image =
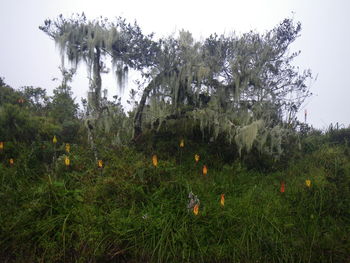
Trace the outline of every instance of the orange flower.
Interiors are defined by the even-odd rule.
[[[9,162],[11,166],[14,165],[14,160],[15,159],[11,158],[10,157]]]
[[[70,144],[67,143],[65,146],[65,149],[68,154],[70,151]]]
[[[184,141],[183,138],[180,142],[180,146],[179,144],[180,148],[182,148],[184,147]]]
[[[306,185],[309,189],[311,186],[311,180],[307,179],[305,182]]]
[[[224,206],[225,200],[225,194],[221,194],[221,197],[220,202],[221,206]]]
[[[3,150],[4,146],[4,144],[1,140],[0,145],[0,150]]]
[[[199,212],[199,204],[196,204],[193,209],[194,216],[195,214],[197,216]]]
[[[53,140],[52,140],[55,145],[57,143],[57,139],[55,135],[54,134]]]
[[[70,165],[70,160],[68,156],[66,156],[65,159],[65,165],[68,166]]]
[[[158,165],[158,162],[157,155],[153,155],[152,158],[152,162],[155,167],[159,166]]]
[[[198,162],[200,158],[201,157],[197,154],[195,154],[194,158],[196,163],[198,163]]]
[[[281,193],[284,193],[285,191],[285,182],[283,181],[281,181],[280,190]]]
[[[204,176],[206,176],[208,172],[207,166],[205,165],[203,165],[203,167],[202,171]]]
[[[98,168],[103,168],[103,161],[102,160],[98,160]]]

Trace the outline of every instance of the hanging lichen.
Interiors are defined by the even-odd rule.
[[[248,125],[241,127],[237,128],[237,133],[235,136],[235,141],[238,148],[238,151],[241,156],[242,149],[244,149],[248,152],[250,151],[253,145],[253,144],[257,137],[259,129],[264,125],[262,124],[264,124],[262,120],[258,120]]]

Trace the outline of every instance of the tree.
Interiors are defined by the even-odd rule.
[[[47,120],[47,116],[43,116],[45,111],[40,112],[40,116],[39,116],[36,105],[32,105],[31,100],[36,93],[38,99],[45,97],[45,92],[40,88],[27,87],[20,90],[15,90],[4,83],[3,79],[0,78],[0,141],[25,142],[31,143],[36,139],[46,139],[51,138],[53,131],[59,129],[49,120]],[[23,98],[27,101],[22,102]]]
[[[46,107],[49,102],[49,98],[46,94],[46,90],[42,88],[38,87],[29,86],[25,86],[21,88],[21,90],[23,94],[22,102],[21,103],[25,105],[29,105],[30,108],[37,112],[42,112],[40,113],[45,114],[44,111]]]
[[[76,68],[81,60],[84,60],[88,68],[90,80],[90,92],[89,94],[91,110],[98,110],[101,93],[101,73],[104,68],[103,58],[106,54],[104,47],[106,46],[105,39],[107,34],[104,21],[102,20],[88,22],[84,14],[69,19],[65,19],[61,14],[57,20],[45,20],[44,25],[39,27],[43,31],[53,39],[60,49],[62,64],[63,69],[65,57],[72,63],[74,68]]]
[[[214,140],[220,134],[224,134],[229,142],[235,142],[239,148],[249,150],[254,142],[258,142],[258,147],[262,149],[268,140],[270,152],[281,152],[280,145],[281,138],[295,122],[295,115],[302,103],[310,94],[304,82],[312,76],[309,71],[300,72],[290,63],[299,53],[289,53],[289,46],[297,38],[301,28],[299,23],[295,24],[292,20],[286,19],[273,29],[264,34],[252,32],[237,36],[212,35],[203,41],[195,41],[190,32],[180,31],[178,37],[171,36],[154,42],[151,35],[145,36],[137,24],[131,25],[119,18],[116,23],[111,23],[104,19],[89,21],[83,15],[70,19],[65,19],[61,16],[55,21],[47,20],[41,29],[55,40],[71,61],[78,62],[82,57],[93,72],[93,84],[89,89],[94,90],[94,104],[94,108],[99,110],[95,120],[99,120],[105,107],[101,107],[101,80],[100,75],[103,67],[102,58],[110,56],[115,67],[120,84],[129,67],[139,71],[143,79],[140,83],[141,98],[134,112],[133,135],[134,141],[141,135],[146,125],[159,128],[169,120],[185,118],[193,121],[194,125],[199,125],[203,134],[207,131]]]
[[[150,57],[154,52],[156,47],[155,43],[151,40],[152,35],[147,36],[143,35],[139,26],[135,22],[133,25],[126,23],[124,19],[118,18],[114,23],[102,18],[96,20],[88,21],[83,13],[82,15],[76,15],[69,19],[64,18],[61,14],[56,20],[45,20],[44,25],[39,27],[44,32],[50,36],[59,47],[63,62],[65,55],[75,68],[81,60],[85,61],[88,68],[91,81],[90,90],[94,109],[100,109],[101,93],[102,82],[101,79],[101,73],[109,72],[107,71],[104,61],[108,55],[111,59],[113,65],[116,69],[116,75],[118,79],[119,87],[122,88],[124,79],[127,73],[129,67],[139,70],[152,64]]]
[[[59,47],[63,62],[66,55],[75,68],[81,60],[86,62],[91,81],[88,102],[87,113],[89,132],[89,137],[93,146],[94,136],[93,127],[100,126],[98,122],[105,123],[102,119],[105,115],[106,105],[102,105],[101,89],[102,85],[101,77],[101,73],[108,72],[104,62],[107,56],[111,58],[113,66],[116,68],[116,75],[118,80],[119,88],[123,90],[124,80],[128,72],[129,67],[140,70],[152,64],[152,59],[150,59],[156,51],[157,45],[151,40],[152,35],[144,36],[136,23],[132,24],[127,24],[124,19],[119,18],[113,23],[101,18],[97,20],[88,21],[84,14],[67,19],[61,15],[55,20],[45,20],[44,25],[39,27],[43,31],[51,37]]]
[[[7,103],[9,103],[16,104],[21,97],[21,93],[15,90],[5,83],[4,78],[1,78],[0,76],[0,106],[2,106]]]
[[[156,121],[159,126],[168,119],[185,117],[193,120],[200,125],[202,132],[208,131],[214,139],[220,134],[225,134],[229,142],[235,142],[238,146],[239,151],[245,148],[248,152],[252,146],[253,142],[257,142],[260,149],[266,148],[267,141],[269,144],[268,151],[274,154],[281,154],[280,146],[282,138],[289,131],[288,127],[295,125],[296,121],[295,115],[303,102],[310,94],[305,83],[311,76],[310,71],[298,72],[298,68],[292,66],[291,62],[299,53],[289,53],[289,46],[297,37],[301,29],[300,24],[294,24],[292,20],[286,18],[281,24],[264,34],[251,32],[238,36],[229,37],[213,35],[202,42],[195,42],[190,33],[182,31],[177,39],[171,37],[161,42],[161,53],[155,66],[152,71],[157,73],[151,77],[149,84],[144,88],[135,119],[135,137],[142,133],[142,120],[147,123]],[[144,107],[148,100],[147,115],[143,117]]]
[[[60,134],[62,139],[63,137],[66,142],[71,142],[75,141],[77,136],[80,125],[80,123],[77,117],[79,105],[74,101],[73,94],[69,85],[69,83],[72,79],[75,73],[75,69],[68,70],[60,68],[62,75],[62,79],[61,83],[53,92],[54,94],[51,98],[52,100],[49,106],[50,110],[49,111],[50,116],[61,128]]]

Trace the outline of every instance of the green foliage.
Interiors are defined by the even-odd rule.
[[[74,142],[80,129],[80,124],[77,115],[78,105],[74,103],[74,99],[72,99],[72,94],[69,86],[60,86],[54,90],[54,95],[51,99],[46,96],[46,91],[40,88],[28,87],[23,87],[20,91],[16,91],[4,84],[0,88],[2,92],[2,102],[0,105],[0,140],[5,141],[11,141],[30,142],[36,140],[40,141],[45,140],[51,140],[55,133],[67,141]]]
[[[349,145],[350,141],[350,126],[349,128],[337,129],[330,129],[328,133],[327,133],[329,137],[330,142],[336,144],[342,144]]]
[[[20,99],[20,93],[15,91],[15,90],[10,87],[4,82],[3,78],[0,77],[0,106],[4,105],[6,103],[11,103],[13,104],[18,103],[18,99]]]
[[[100,147],[99,154],[104,163],[103,169],[97,167],[91,151],[84,145],[72,144],[70,153],[65,153],[63,144],[54,145],[50,142],[44,144],[37,142],[30,145],[5,143],[5,151],[0,153],[0,180],[2,184],[0,195],[3,201],[0,206],[0,258],[5,262],[39,261],[52,262],[124,262],[286,262],[346,262],[350,249],[349,231],[350,191],[350,165],[345,152],[349,147],[343,145],[322,147],[291,160],[290,165],[274,172],[262,173],[255,169],[247,170],[239,160],[226,162],[225,151],[220,154],[221,144],[208,144],[202,141],[200,130],[185,135],[177,139],[170,133],[161,132],[155,137],[143,137],[142,152],[130,147]],[[194,193],[200,200],[199,213],[196,217],[188,206],[190,192]],[[7,159],[11,153],[17,154],[14,166],[7,165]],[[152,167],[151,154],[158,154],[159,167]],[[210,168],[207,176],[202,176],[201,169],[204,163]],[[287,182],[284,194],[279,192],[281,180]],[[72,162],[68,168],[64,164],[64,158],[67,154]],[[225,193],[225,206],[220,206],[220,196]],[[194,162],[194,153],[200,154],[199,164]],[[318,135],[320,140],[329,141],[327,135]],[[306,178],[312,181],[309,189],[305,184]],[[185,147],[179,148],[180,139],[185,141]]]
[[[52,123],[48,122],[45,118],[36,116],[25,110],[19,106],[10,104],[6,104],[0,107],[0,132],[2,140],[9,141],[22,141],[29,142],[37,138],[45,139],[47,138],[56,131],[60,128]]]
[[[58,123],[62,124],[66,121],[73,120],[76,118],[77,114],[78,105],[74,103],[74,101],[69,93],[63,92],[59,90],[54,90],[54,95],[52,98],[50,113],[53,119],[54,118]]]
[[[77,137],[80,127],[80,123],[78,119],[77,120],[78,108],[79,106],[77,105],[72,97],[71,87],[66,84],[63,84],[54,90],[54,95],[52,96],[52,100],[49,105],[50,110],[49,111],[49,115],[61,128],[59,135],[64,138],[65,142],[73,142],[77,141]]]
[[[38,87],[37,88],[30,86],[26,86],[21,88],[22,94],[23,92],[24,105],[29,105],[31,109],[38,113],[43,111],[47,105],[49,101],[49,99],[46,94],[46,90]]]
[[[121,103],[121,98],[115,97],[115,102],[109,101],[105,98],[103,99],[102,104],[104,110],[100,113],[98,119],[88,118],[88,120],[96,125],[93,126],[97,129],[94,132],[96,145],[100,145],[102,146],[108,144],[115,146],[127,145],[130,141],[132,136],[132,118],[127,115],[124,111],[123,107]]]

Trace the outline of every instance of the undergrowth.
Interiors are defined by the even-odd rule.
[[[350,167],[347,145],[328,145],[311,149],[310,142],[306,141],[307,152],[300,158],[292,158],[286,168],[267,171],[249,168],[239,159],[229,162],[223,161],[221,156],[211,153],[207,146],[186,139],[184,148],[178,148],[178,140],[170,143],[162,141],[140,151],[133,147],[123,148],[105,148],[99,151],[105,164],[102,169],[98,168],[90,152],[80,145],[72,145],[70,155],[71,163],[69,167],[64,166],[64,146],[55,148],[49,143],[22,146],[7,144],[9,151],[1,152],[0,175],[1,186],[0,223],[0,262],[349,262],[350,246]],[[190,191],[197,196],[200,202],[198,216],[188,207]],[[153,153],[158,155],[158,166],[154,167],[151,160]],[[204,176],[201,169],[204,164],[208,166],[208,174]],[[7,164],[11,154],[15,158],[14,165]],[[225,194],[224,206],[220,205],[220,194]],[[193,157],[196,153],[200,155],[200,161],[196,164]],[[285,192],[280,191],[281,181],[285,182]],[[305,180],[311,180],[311,187],[306,187]]]

